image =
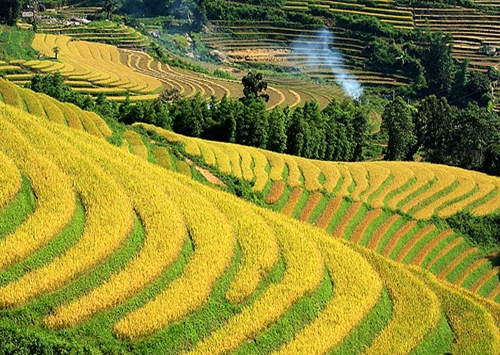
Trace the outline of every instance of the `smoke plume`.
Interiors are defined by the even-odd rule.
[[[359,99],[363,91],[361,84],[357,81],[356,77],[345,70],[342,65],[344,61],[343,55],[333,46],[334,40],[334,35],[328,29],[324,28],[315,33],[314,38],[308,37],[300,37],[294,40],[291,45],[292,51],[305,57],[309,68],[330,68],[333,74],[335,80],[352,99]]]

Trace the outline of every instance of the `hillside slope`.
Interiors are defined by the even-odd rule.
[[[497,304],[439,280],[421,269],[396,263],[354,243],[333,238],[321,230],[264,209],[165,169],[110,145],[102,139],[29,114],[20,109],[0,103],[0,250],[0,333],[0,348],[40,353],[78,351],[100,353],[189,353],[193,354],[252,353],[311,354],[338,353],[394,354],[419,353],[494,354],[500,352],[500,309]],[[241,173],[248,177],[254,169],[258,177],[269,169],[267,161],[255,159],[241,149],[241,162],[247,162]],[[355,190],[363,197],[361,180],[353,174]],[[200,150],[208,152],[209,143],[199,142]],[[291,168],[294,164],[287,156],[281,156]],[[333,181],[326,175],[315,183]],[[367,186],[378,189],[371,179]]]

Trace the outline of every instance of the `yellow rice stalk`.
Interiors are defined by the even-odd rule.
[[[280,180],[273,182],[270,190],[266,196],[264,201],[268,204],[272,204],[277,203],[280,199],[284,192],[286,187],[286,183],[281,180]]]
[[[472,191],[476,188],[476,181],[469,177],[463,177],[455,174],[459,183],[459,186],[449,193],[441,197],[436,199],[431,203],[413,214],[414,218],[419,219],[427,219],[431,217],[434,213],[435,209],[444,204],[455,199],[467,194]]]
[[[390,170],[376,163],[371,163],[361,163],[366,169],[368,173],[369,179],[369,192],[364,194],[361,198],[361,202],[366,202],[372,194],[374,194],[385,181],[389,178],[390,174]]]
[[[241,164],[241,158],[238,152],[233,148],[233,144],[229,144],[213,142],[214,146],[217,147],[221,150],[227,154],[231,167],[231,171],[233,175],[237,178],[241,179],[243,178]]]
[[[285,263],[287,267],[283,278],[279,284],[269,286],[261,297],[250,305],[244,308],[242,312],[233,317],[223,326],[198,343],[194,350],[187,354],[193,355],[198,354],[226,354],[235,349],[244,342],[252,338],[259,332],[276,322],[285,311],[302,297],[312,292],[321,282],[323,274],[323,262],[320,252],[316,246],[297,224],[293,225],[286,222],[276,214],[269,211],[261,210],[260,212],[265,218],[270,226],[275,230]]]
[[[298,167],[296,158],[288,155],[284,155],[283,157],[288,168],[288,176],[287,181],[288,185],[292,188],[301,187],[302,185],[301,177],[301,173]]]
[[[20,173],[13,161],[11,160],[0,150],[0,209],[6,205],[13,199],[20,189],[22,180]]]
[[[485,175],[477,173],[479,174],[466,174],[477,184],[478,190],[472,195],[467,198],[452,204],[446,207],[438,212],[438,217],[445,218],[465,209],[469,205],[475,202],[489,194],[493,192],[496,188],[495,183],[495,178]],[[478,207],[486,206],[485,205],[489,208],[490,213],[496,209],[500,207],[500,199],[493,198],[488,201],[484,204]]]
[[[44,266],[26,274],[21,278],[0,289],[0,304],[4,307],[17,306],[42,293],[52,291],[67,283],[77,275],[92,267],[116,250],[127,236],[133,224],[133,212],[129,201],[121,188],[99,168],[71,145],[63,141],[56,135],[50,133],[43,127],[50,127],[52,123],[12,110],[12,116],[7,116],[8,120],[17,127],[36,150],[51,159],[72,180],[72,184],[81,197],[86,211],[86,222],[83,234],[75,244],[63,254]],[[51,195],[58,197],[57,205],[51,209],[50,217],[45,216],[43,223],[44,228],[29,228],[30,231],[36,230],[45,233],[50,233],[46,227],[48,218],[65,218],[64,224],[70,220],[75,204],[71,182],[66,190],[59,185],[68,178],[60,174],[55,181],[50,181],[52,189]],[[66,191],[66,195],[71,196],[71,201],[60,204],[61,194]],[[57,173],[44,175],[56,178]],[[28,239],[24,236],[23,240],[25,244]],[[62,210],[55,214],[54,209]]]
[[[410,164],[406,166],[412,170],[416,179],[415,183],[414,183],[406,189],[400,193],[393,197],[387,202],[387,206],[391,209],[395,210],[398,204],[411,194],[427,184],[432,181],[435,177],[434,171],[428,168],[429,166],[424,164],[418,163]],[[401,172],[392,170],[395,177],[397,173],[404,173],[403,169]]]
[[[222,213],[226,216],[233,227],[238,243],[241,248],[243,256],[239,269],[226,294],[226,298],[232,303],[238,303],[242,302],[250,296],[254,292],[262,277],[272,269],[277,262],[279,251],[276,236],[274,230],[270,228],[262,217],[254,212],[255,207],[231,195],[223,194],[217,192],[211,189],[198,189],[201,194],[212,201]],[[245,209],[245,214],[241,213],[243,206]]]
[[[225,150],[221,149],[216,145],[212,143],[211,145],[210,143],[210,148],[213,152],[215,156],[217,162],[217,166],[218,170],[224,174],[228,175],[231,174],[232,170],[230,159]]]
[[[85,111],[87,115],[94,123],[104,137],[110,137],[112,136],[112,132],[106,123],[100,116],[93,112],[87,111]]]
[[[297,157],[296,159],[298,166],[302,173],[304,177],[304,184],[307,191],[312,192],[321,190],[322,186],[319,181],[320,173],[321,175],[321,170],[309,160],[303,158]]]
[[[255,149],[249,149],[249,153],[250,153],[253,159],[254,163],[254,169],[253,169],[256,179],[252,190],[260,192],[264,189],[269,180],[268,174],[265,170],[268,164],[266,157],[262,153]]]
[[[343,179],[342,185],[341,186],[336,196],[342,197],[346,197],[350,195],[349,189],[353,182],[353,178],[351,174],[351,172],[347,165],[344,163],[339,163],[337,166],[340,173]]]
[[[103,138],[103,136],[99,129],[97,127],[94,121],[87,113],[87,111],[84,111],[71,104],[69,104],[77,113],[85,131],[92,135],[93,135],[99,138]]]
[[[285,167],[285,163],[282,155],[271,152],[264,150],[260,150],[266,157],[269,162],[270,166],[270,170],[269,177],[272,181],[277,181],[282,180],[283,170],[284,172]]]
[[[435,276],[418,268],[411,268],[412,272],[420,277],[438,296],[454,335],[454,341],[452,345],[451,353],[456,354],[496,354],[500,353],[500,333],[494,319],[490,313],[490,308],[495,308],[498,314],[498,304],[490,304],[485,300],[466,291],[450,284],[439,282]]]
[[[437,180],[431,187],[414,198],[401,207],[402,212],[408,212],[412,208],[416,206],[420,203],[430,198],[435,194],[441,191],[449,186],[454,183],[456,179],[455,175],[451,174],[449,170],[444,167],[438,166],[437,165],[431,166],[430,164],[426,164],[434,173]]]
[[[18,89],[16,85],[1,78],[0,79],[0,93],[4,103],[10,105],[23,109],[24,107],[21,96],[20,95]]]
[[[368,173],[365,167],[357,163],[346,163],[346,165],[351,172],[353,179],[355,183],[355,189],[351,194],[351,198],[355,201],[360,201],[363,193],[369,189],[368,180]]]
[[[202,156],[206,164],[213,167],[217,167],[217,161],[214,153],[208,143],[207,145],[204,140],[198,139],[192,139],[196,141],[196,143],[200,149],[201,153]]]
[[[187,233],[182,214],[176,205],[162,189],[155,180],[146,178],[148,170],[146,166],[137,169],[133,159],[124,158],[122,153],[114,149],[104,156],[101,149],[95,148],[95,141],[92,137],[80,135],[76,140],[74,135],[59,129],[53,129],[58,133],[63,136],[83,153],[97,162],[106,173],[121,184],[131,200],[134,209],[139,215],[147,234],[143,246],[134,259],[108,281],[96,289],[74,301],[57,309],[54,314],[46,318],[46,324],[53,328],[72,327],[92,315],[103,310],[121,303],[129,297],[135,294],[157,278],[177,257],[181,249]]]
[[[370,264],[358,253],[348,247],[346,243],[341,243],[311,229],[308,235],[312,234],[321,251],[334,286],[334,291],[324,310],[289,342],[273,354],[324,354],[337,345],[357,326],[377,302],[382,289],[382,281]]]
[[[163,185],[184,215],[186,225],[193,241],[195,250],[184,269],[182,275],[171,283],[165,290],[143,306],[124,317],[114,327],[115,333],[120,337],[128,339],[135,339],[149,335],[153,332],[183,318],[189,313],[200,307],[207,300],[213,285],[226,269],[232,257],[235,244],[234,231],[230,226],[226,217],[211,203],[200,195],[171,179],[172,184]],[[193,206],[198,206],[194,210]]]
[[[172,168],[172,164],[169,152],[168,151],[165,147],[157,146],[152,147],[152,152],[155,157],[157,164],[162,167],[171,170]]]
[[[371,345],[363,354],[394,354],[409,354],[437,324],[441,316],[439,299],[422,281],[414,276],[401,265],[383,258],[373,252],[358,246],[357,248],[378,272],[382,278],[393,302],[393,314],[388,324],[376,337]]]
[[[44,94],[38,94],[38,98],[42,105],[45,111],[47,118],[51,121],[63,125],[67,125],[67,122],[60,108],[61,103],[48,96]]]
[[[133,154],[147,160],[148,158],[148,152],[147,148],[142,140],[141,136],[136,132],[131,130],[128,130],[123,133],[123,138],[129,143],[132,148]]]
[[[325,180],[323,184],[323,188],[329,193],[332,193],[338,184],[341,178],[341,175],[338,169],[338,164],[333,162],[317,161],[312,161],[321,171],[325,175]]]
[[[392,192],[404,186],[410,180],[414,177],[414,173],[412,169],[409,168],[407,163],[397,162],[386,162],[382,163],[377,163],[384,167],[390,169],[393,178],[389,184],[374,198],[371,201],[370,205],[374,208],[380,208],[384,207],[384,201],[387,196]]]
[[[19,88],[19,93],[21,96],[27,107],[29,113],[36,116],[43,118],[47,117],[44,110],[43,106],[39,100],[37,94],[36,94],[32,91],[28,89],[25,89]]]
[[[0,121],[0,148],[12,161],[29,180],[37,198],[36,209],[13,233],[0,240],[0,270],[5,268],[28,256],[46,243],[60,232],[71,219],[76,205],[71,182],[68,177],[53,163],[39,154],[30,144],[28,140],[11,124],[2,117]],[[7,108],[7,114],[11,120],[16,120],[25,113],[12,108]],[[4,300],[0,291],[0,303],[5,304]]]
[[[66,104],[62,103],[58,105],[65,118],[68,124],[68,126],[74,129],[78,130],[83,131],[83,126],[79,116],[75,110],[73,109],[77,107],[73,105],[72,107]]]

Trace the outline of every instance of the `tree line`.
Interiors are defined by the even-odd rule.
[[[64,78],[58,73],[41,76],[36,74],[27,85],[32,90],[45,93],[63,102],[71,102],[83,109],[94,111],[102,116],[114,119],[125,124],[140,122],[149,123],[184,135],[218,141],[236,143],[313,159],[345,161],[361,161],[365,159],[370,135],[369,115],[366,108],[355,101],[347,100],[340,102],[332,101],[322,110],[317,102],[307,102],[301,107],[294,108],[286,107],[276,107],[267,111],[266,95],[261,93],[266,84],[259,80],[246,80],[247,86],[256,86],[258,90],[247,87],[245,91],[246,95],[239,99],[224,96],[220,101],[214,96],[207,100],[199,93],[189,98],[182,98],[176,91],[166,92],[155,100],[133,103],[129,96],[121,105],[109,100],[101,92],[95,101],[88,95],[82,95],[64,84]]]

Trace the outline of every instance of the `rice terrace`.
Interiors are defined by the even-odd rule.
[[[0,0],[0,354],[306,354],[420,354],[500,354],[500,34],[500,2],[493,0],[84,0]]]

